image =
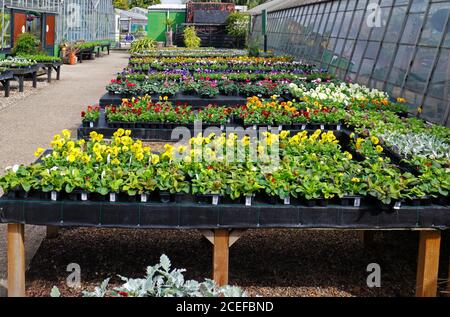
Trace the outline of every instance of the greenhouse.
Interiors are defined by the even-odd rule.
[[[307,302],[304,297],[340,297],[336,304],[346,304],[342,297],[364,297],[360,302],[379,303],[368,297],[438,297],[442,301],[450,295],[450,97],[449,39],[450,2],[426,0],[330,1],[196,1],[128,2],[110,1],[67,0],[16,4],[4,2],[1,21],[3,58],[0,62],[0,130],[2,137],[0,156],[0,297],[120,297],[176,297],[151,301],[151,309],[208,314],[218,310],[278,313],[311,305],[322,307],[318,298]],[[113,46],[115,37],[128,45]],[[113,309],[130,309],[121,302]],[[424,305],[425,301],[412,300],[408,303]]]
[[[113,6],[110,0],[69,0],[65,1],[51,0],[47,0],[43,1],[39,0],[26,1],[22,0],[3,0],[1,3],[1,51],[4,53],[9,51],[13,47],[15,42],[20,34],[27,32],[34,34],[40,42],[43,49],[52,55],[57,55],[59,51],[58,47],[61,42],[108,40],[114,39],[115,35],[115,18]]]
[[[449,1],[405,0],[358,1],[354,0],[318,1],[285,1],[275,0],[250,10],[254,18],[252,28],[252,36],[258,38],[266,36],[269,49],[282,53],[294,55],[303,60],[316,63],[336,76],[386,91],[394,97],[405,97],[410,103],[410,111],[426,119],[449,126],[450,78],[449,58],[450,54],[450,28],[448,24],[450,5]]]

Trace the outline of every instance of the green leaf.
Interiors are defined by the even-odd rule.
[[[59,290],[56,286],[52,286],[54,287],[52,288],[50,293],[50,297],[61,297],[61,294]]]
[[[162,267],[165,271],[169,271],[171,266],[171,263],[168,257],[164,254],[162,255],[161,255],[160,259],[160,263]]]

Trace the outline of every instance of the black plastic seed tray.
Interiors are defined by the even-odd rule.
[[[181,93],[178,93],[173,96],[169,96],[168,100],[174,103],[186,104],[190,105],[195,109],[203,108],[211,104],[221,106],[225,106],[246,105],[246,98],[238,96],[234,96],[218,95],[213,98],[202,98],[198,96],[194,95],[185,95]],[[122,103],[122,99],[126,98],[129,99],[133,96],[114,95],[109,93],[104,94],[99,101],[99,106],[104,107],[110,105],[119,105]],[[159,100],[160,95],[152,95],[152,100]]]
[[[53,201],[10,199],[3,197],[0,201],[0,221],[4,223],[17,223],[45,225],[102,227],[151,228],[258,228],[342,228],[346,229],[359,228],[373,229],[394,228],[431,228],[448,229],[450,225],[450,208],[432,205],[427,207],[403,207],[397,210],[391,210],[383,211],[372,207],[360,208],[331,205],[324,207],[305,207],[286,205],[255,205],[249,206],[200,204],[195,202],[141,203],[129,202]]]

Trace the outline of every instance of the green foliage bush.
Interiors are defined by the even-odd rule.
[[[154,49],[156,46],[156,41],[152,39],[148,38],[145,37],[134,41],[132,42],[130,50],[130,53],[135,53],[142,52],[148,50]]]
[[[248,48],[248,56],[251,57],[259,57],[260,55],[260,48],[259,50],[260,43],[259,39],[252,39],[249,41]]]
[[[200,47],[201,41],[202,40],[198,37],[194,26],[190,26],[185,28],[183,33],[184,39],[184,43],[186,47],[191,48],[196,48]]]
[[[19,35],[13,49],[13,53],[16,54],[37,54],[38,52],[38,41],[34,35],[30,33],[24,33],[20,35]]]
[[[247,34],[250,20],[250,15],[249,15],[245,13],[238,12],[234,12],[229,15],[226,22],[227,23],[226,28],[228,34],[232,36],[240,37],[241,38],[245,38]]]

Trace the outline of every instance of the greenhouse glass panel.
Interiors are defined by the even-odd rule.
[[[397,52],[395,60],[390,73],[388,77],[388,81],[394,84],[402,85],[406,76],[408,67],[412,59],[414,52],[414,47],[406,45],[400,45]]]
[[[429,1],[427,0],[412,0],[412,2],[410,10],[411,13],[421,13],[425,11],[428,5]]]
[[[431,79],[430,85],[427,91],[427,94],[433,97],[440,98],[440,99],[449,100],[450,94],[450,49],[442,49],[440,53],[439,59]]]
[[[419,47],[416,54],[412,65],[406,81],[406,88],[413,91],[420,93],[424,93],[425,86],[431,71],[435,57],[436,52],[436,48],[431,48]]]
[[[390,15],[391,11],[391,7],[386,7],[381,9],[380,10],[380,14],[381,24],[382,25],[373,27],[370,39],[373,40],[381,40],[384,34],[386,24],[389,20]]]
[[[385,36],[384,41],[389,42],[397,42],[400,34],[402,34],[398,31],[401,30],[402,26],[403,26],[406,14],[406,6],[402,6],[404,7],[397,7],[393,8],[392,13],[386,32]]]
[[[352,22],[353,11],[347,11],[344,16],[343,21],[341,28],[341,29],[338,35],[343,38],[347,37],[348,32]]]
[[[447,113],[448,109],[447,109],[449,105],[446,101],[428,96],[427,98],[426,96],[424,103],[428,106],[424,107],[422,115],[431,121],[440,123],[444,123],[443,116],[443,114]],[[449,126],[449,123],[447,123],[447,126]]]
[[[416,44],[419,36],[423,21],[423,15],[419,14],[409,14],[407,20],[405,28],[403,34],[402,33],[401,43],[408,44]]]
[[[373,76],[375,78],[383,81],[387,78],[395,52],[395,48],[396,48],[395,44],[387,43],[383,43],[377,61],[375,65]]]
[[[361,24],[363,20],[364,12],[365,11],[360,10],[356,10],[358,11],[355,11],[353,19],[352,24],[349,31],[348,37],[352,39],[356,39]]]
[[[425,25],[422,31],[422,35],[421,37],[420,44],[431,45],[438,45],[441,41],[443,35],[443,31],[447,29],[447,22],[449,17],[450,7],[450,3],[433,3],[430,8]]]

